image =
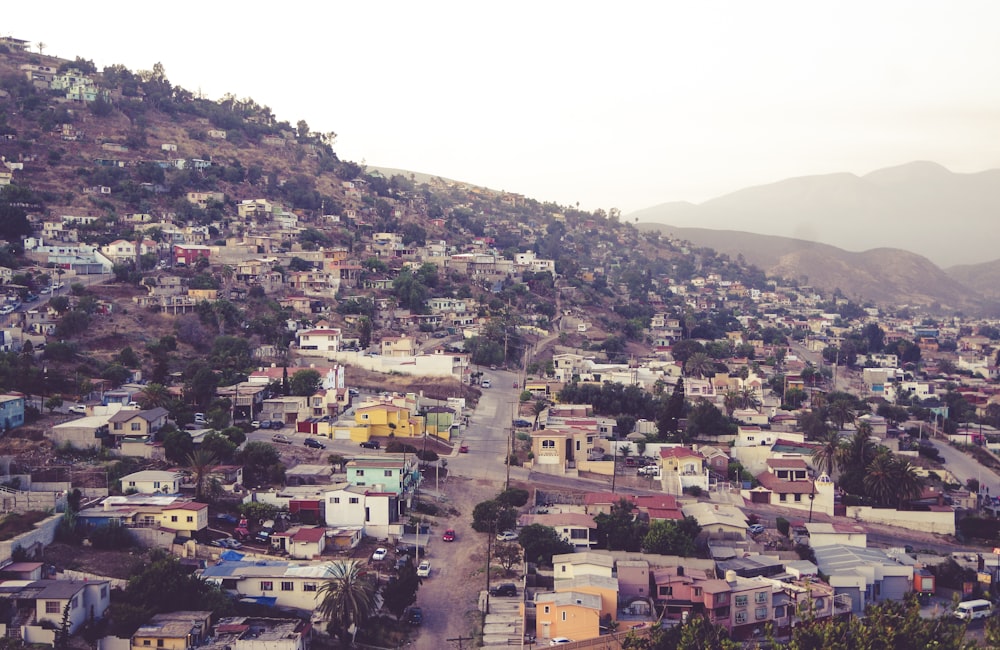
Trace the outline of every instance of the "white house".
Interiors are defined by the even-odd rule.
[[[124,493],[133,492],[140,494],[175,494],[179,493],[183,475],[177,472],[153,470],[145,470],[125,476],[121,479],[122,490]]]

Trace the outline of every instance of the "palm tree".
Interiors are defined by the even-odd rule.
[[[871,434],[872,430],[870,424],[866,422],[862,422],[858,427],[855,433],[851,438],[848,447],[846,459],[852,467],[859,468],[865,468],[874,460],[877,454],[877,449]]]
[[[328,620],[342,641],[352,625],[357,626],[364,622],[376,608],[376,586],[368,576],[364,575],[358,562],[353,561],[334,563],[328,571],[328,578],[317,590],[316,597],[319,602],[315,611],[324,619]]]
[[[740,405],[740,396],[738,392],[734,390],[729,390],[724,394],[723,403],[727,416],[731,418],[734,412]]]
[[[201,449],[196,449],[186,456],[189,468],[194,472],[196,489],[195,496],[195,500],[201,500],[204,489],[204,484],[210,470],[216,464],[216,458],[214,454],[209,451]]]
[[[837,399],[828,404],[828,416],[838,427],[838,429],[842,429],[847,422],[853,422],[855,419],[855,412],[852,407],[852,403],[848,400],[844,399]]]
[[[866,473],[863,479],[863,484],[867,495],[881,505],[885,505],[893,501],[896,494],[894,485],[896,478],[896,474],[893,457],[888,453],[881,453],[866,467]]]
[[[533,430],[538,430],[538,423],[540,415],[548,408],[548,402],[544,399],[539,399],[534,402],[532,408],[532,412],[534,416],[534,421]]]
[[[906,502],[911,500],[920,498],[923,492],[923,479],[917,474],[916,469],[907,459],[895,457],[895,479],[894,483],[896,494],[896,501],[897,507],[901,507]]]
[[[696,376],[700,378],[704,378],[715,371],[715,362],[709,355],[703,352],[696,352],[690,356],[684,366],[686,373],[690,376]]]
[[[739,392],[739,400],[740,408],[759,410],[761,403],[754,388],[747,386],[743,386]]]
[[[812,455],[812,459],[820,473],[825,473],[829,476],[833,476],[835,470],[839,467],[844,459],[846,449],[837,431],[830,431],[824,437],[820,439],[820,447],[816,448]]]
[[[171,400],[171,396],[166,386],[158,383],[149,383],[144,387],[140,400],[145,408],[167,407]]]

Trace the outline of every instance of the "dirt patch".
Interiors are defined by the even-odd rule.
[[[75,546],[57,542],[46,547],[43,554],[43,561],[55,567],[58,572],[66,569],[91,573],[102,576],[121,579],[129,579],[146,560],[146,553],[140,550],[122,551],[100,550],[91,548],[85,549]]]
[[[466,385],[454,378],[436,377],[424,377],[379,373],[353,366],[346,366],[346,383],[350,386],[375,391],[414,392],[422,392],[426,398],[444,401],[450,397],[465,397],[471,409],[482,393],[478,388]]]

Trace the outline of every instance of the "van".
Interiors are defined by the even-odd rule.
[[[978,599],[959,603],[954,613],[954,615],[957,619],[970,621],[991,616],[992,612],[992,605],[990,601],[982,599]]]
[[[206,418],[204,413],[199,412],[194,414],[194,420],[196,423],[203,424],[206,422]]]

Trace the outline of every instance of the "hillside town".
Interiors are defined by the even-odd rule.
[[[191,112],[183,130],[150,118],[140,137],[108,121],[137,104],[192,102],[155,70],[144,76],[30,55],[20,40],[5,36],[0,108],[46,98],[60,115],[42,127],[23,110],[2,123],[0,287],[0,464],[5,535],[0,546],[0,623],[7,637],[29,645],[293,650],[361,641],[371,647],[447,648],[458,638],[487,647],[512,646],[665,647],[662,635],[700,618],[734,644],[788,643],[801,627],[867,619],[875,606],[901,604],[987,645],[1000,576],[1000,380],[1000,320],[918,305],[880,305],[797,279],[770,278],[747,264],[668,236],[639,232],[614,211],[591,213],[435,177],[422,182],[338,160],[327,137],[277,121],[255,106],[233,123]],[[99,551],[144,554],[141,565],[104,573],[80,559]],[[150,586],[168,578],[182,596],[172,601]],[[240,149],[274,156],[272,163],[240,162]],[[351,610],[339,600],[346,589],[362,603]]]

